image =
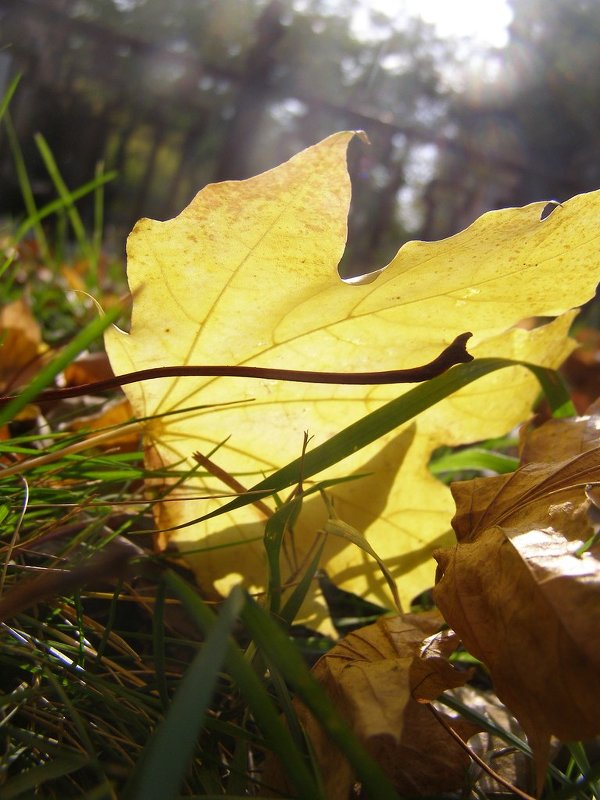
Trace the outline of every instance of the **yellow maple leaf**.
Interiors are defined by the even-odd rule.
[[[345,247],[350,191],[345,152],[353,132],[335,134],[279,167],[249,180],[206,186],[177,218],[164,222],[142,219],[128,239],[128,277],[135,297],[130,335],[111,329],[105,339],[115,373],[169,365],[238,365],[352,372],[396,369],[429,362],[462,331],[473,330],[472,354],[524,359],[545,366],[556,367],[572,349],[566,335],[572,314],[532,331],[509,329],[526,316],[559,314],[591,297],[598,279],[595,227],[600,192],[574,198],[541,221],[543,203],[486,214],[460,234],[437,243],[412,242],[402,247],[390,265],[368,281],[341,282],[336,269]],[[332,489],[337,515],[365,535],[399,582],[400,595],[405,602],[433,583],[432,550],[447,542],[452,506],[451,493],[426,470],[431,451],[442,444],[458,444],[504,433],[527,416],[538,386],[526,369],[515,367],[490,375],[426,411],[416,420],[327,470],[326,477],[365,473],[369,476]],[[300,455],[306,430],[312,447],[403,392],[407,387],[324,385],[226,377],[178,378],[147,381],[127,387],[127,395],[138,416],[162,415],[196,406],[196,410],[156,417],[145,424],[148,465],[194,465],[194,452],[212,456],[219,468],[249,485]],[[262,589],[265,581],[264,514],[255,506],[247,506],[172,534],[205,589],[224,594],[241,576],[250,588]],[[331,536],[321,562],[343,587],[387,605],[392,601],[384,576],[363,550]],[[156,506],[157,527],[166,529],[195,519],[223,505],[223,499],[195,500],[190,496],[222,493],[228,489],[218,477],[199,471],[191,482],[175,491],[179,501]],[[324,503],[315,498],[306,501],[288,553],[287,575],[292,574],[328,517]],[[324,622],[324,610],[310,599],[303,613],[313,626]]]

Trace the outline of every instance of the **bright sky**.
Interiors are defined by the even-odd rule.
[[[511,21],[512,15],[507,0],[404,0],[404,7],[413,14],[435,25],[439,35],[443,37],[472,37],[486,44],[498,47],[504,46],[507,41],[507,28]],[[392,17],[402,5],[398,0],[370,0],[372,7],[380,9]]]

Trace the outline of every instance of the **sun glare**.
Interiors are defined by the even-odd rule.
[[[512,18],[512,13],[507,0],[451,0],[404,0],[403,4],[395,0],[372,0],[365,5],[385,12],[390,16],[408,12],[414,16],[419,16],[424,20],[434,25],[439,36],[446,38],[468,37],[490,46],[501,48],[507,43],[508,35],[507,30]]]

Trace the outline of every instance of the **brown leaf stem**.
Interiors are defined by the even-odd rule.
[[[47,390],[38,395],[35,402],[52,401],[101,392],[125,385],[152,379],[172,377],[198,377],[223,376],[311,383],[353,385],[371,385],[422,382],[438,376],[457,363],[469,363],[474,358],[466,351],[466,342],[472,335],[469,331],[460,335],[434,359],[426,364],[411,368],[385,371],[365,372],[326,372],[232,365],[169,366],[145,369],[73,387]],[[0,407],[12,400],[14,396],[0,396]]]

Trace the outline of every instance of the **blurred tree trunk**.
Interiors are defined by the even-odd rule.
[[[237,89],[234,113],[229,123],[214,174],[214,181],[247,178],[252,172],[252,168],[249,164],[248,153],[252,152],[252,142],[258,131],[270,94],[270,79],[277,62],[273,51],[283,34],[285,29],[281,19],[284,9],[283,4],[277,0],[272,0],[256,22],[257,39],[247,57],[245,74]]]
[[[161,218],[166,218],[173,208],[178,208],[182,202],[190,202],[191,196],[182,200],[183,187],[190,172],[194,162],[195,151],[206,133],[207,125],[205,119],[199,122],[190,126],[184,134],[179,151],[178,165],[165,192],[161,212]]]

